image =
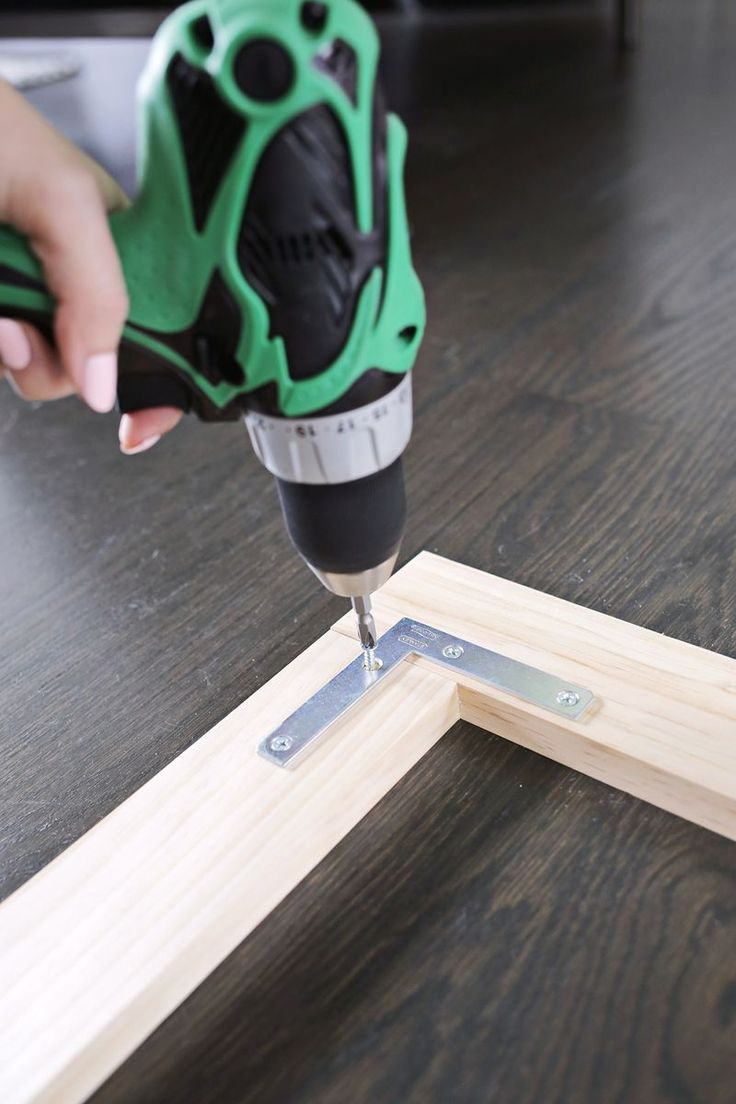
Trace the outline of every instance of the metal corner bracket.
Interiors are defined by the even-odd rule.
[[[366,668],[363,654],[359,655],[311,697],[259,744],[259,754],[280,767],[294,767],[334,723],[395,671],[408,655],[421,655],[445,667],[454,669],[560,716],[575,720],[581,719],[596,699],[591,691],[498,653],[476,645],[424,624],[403,618],[379,639],[376,648],[377,663],[372,671]]]

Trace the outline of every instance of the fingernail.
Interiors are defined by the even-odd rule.
[[[120,446],[122,451],[127,451],[128,447],[127,441],[130,436],[130,432],[133,424],[131,416],[128,414],[123,414],[120,421],[118,432]]]
[[[161,434],[151,435],[139,442],[135,443],[135,436],[132,432],[134,424],[133,420],[130,415],[124,414],[121,419],[119,427],[119,439],[121,451],[126,455],[135,455],[143,452],[153,447],[161,438]],[[132,436],[133,441],[129,443]]]
[[[161,439],[161,435],[153,435],[133,446],[126,446],[121,443],[121,450],[124,454],[129,456],[138,454],[148,450],[158,443]]]
[[[1,318],[0,323],[0,360],[8,369],[18,371],[28,367],[32,358],[32,352],[29,340],[22,326],[13,320]]]
[[[87,360],[84,371],[83,390],[83,397],[91,408],[96,412],[103,413],[109,412],[113,407],[116,399],[117,377],[117,359],[114,352],[94,355]]]

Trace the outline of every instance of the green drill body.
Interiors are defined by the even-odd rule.
[[[378,42],[371,20],[353,0],[331,0],[324,25],[306,26],[300,0],[196,0],[174,11],[157,33],[138,89],[139,191],[131,207],[109,217],[131,300],[120,363],[122,409],[170,404],[171,392],[149,381],[175,379],[186,388],[190,408],[205,420],[231,419],[247,409],[250,395],[271,388],[273,413],[293,419],[332,408],[370,369],[401,376],[412,367],[425,325],[423,292],[411,262],[403,186],[406,131],[396,116],[387,115],[385,141],[387,228],[384,263],[370,271],[358,295],[347,338],[331,361],[306,378],[294,378],[284,341],[272,324],[268,292],[244,275],[240,248],[243,214],[258,165],[278,133],[317,104],[327,106],[340,126],[349,154],[357,229],[365,235],[371,231],[376,203],[373,130]],[[33,321],[49,334],[54,303],[43,285],[42,271],[26,241],[9,228],[0,226],[0,313]],[[292,73],[287,90],[274,101],[260,102],[244,92],[236,77],[241,52],[252,40],[278,42],[291,61]],[[237,327],[231,320],[226,370],[216,335],[203,359],[197,329],[216,322],[217,302],[201,315],[214,279],[236,310]],[[346,43],[357,59],[353,97],[317,61],[327,44]],[[188,110],[185,93],[174,87],[173,70],[184,73],[197,96],[197,82],[216,109],[211,130],[201,103]],[[125,376],[149,377],[148,388],[124,402]],[[208,149],[217,144],[225,128],[229,145],[209,161]]]
[[[128,287],[130,310],[118,357],[118,404],[123,413],[171,405],[213,422],[244,418],[257,456],[275,477],[288,533],[302,557],[329,591],[352,599],[359,616],[359,636],[372,662],[375,629],[370,612],[370,594],[390,577],[407,520],[401,457],[411,435],[411,369],[424,333],[425,317],[422,288],[412,266],[403,184],[406,132],[398,118],[386,112],[377,82],[378,38],[369,17],[354,0],[195,0],[173,12],[157,33],[138,89],[139,189],[131,208],[112,214],[109,221]],[[29,244],[11,229],[0,227],[0,314],[28,321],[53,340],[53,302]]]

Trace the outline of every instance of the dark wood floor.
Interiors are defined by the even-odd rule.
[[[425,547],[531,586],[724,653],[735,654],[736,533],[736,10],[731,3],[649,0],[641,50],[621,64],[611,56],[609,23],[593,17],[452,21],[387,31],[386,68],[392,99],[410,121],[413,135],[408,179],[417,259],[428,291],[431,325],[416,375],[418,418],[407,467],[412,511],[405,556]],[[732,1104],[736,1097],[736,845],[460,724],[96,1095],[95,1104],[645,1104]],[[70,403],[33,410],[3,392],[0,403],[0,554],[2,598],[0,813],[3,893],[13,890],[269,678],[343,610],[316,587],[289,551],[271,489],[238,426],[212,430],[188,423],[153,454],[130,461],[115,454],[115,423]],[[126,175],[132,112],[110,132],[103,111],[69,90],[39,100]],[[120,70],[102,66],[98,95],[120,105],[138,62],[121,48]]]

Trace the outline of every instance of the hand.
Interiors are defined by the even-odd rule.
[[[0,317],[0,375],[5,375],[17,393],[28,400],[54,400],[76,392],[97,412],[109,412],[115,404],[117,381],[117,350],[128,311],[128,298],[117,252],[109,230],[106,213],[128,205],[125,195],[101,167],[53,129],[24,99],[0,80],[0,132],[2,136],[2,165],[0,169],[0,223],[8,223],[27,236],[44,269],[48,288],[57,301],[54,328],[56,351],[30,326]],[[181,412],[173,408],[161,408],[122,416],[119,435],[122,450],[129,455],[149,448],[180,421]]]

